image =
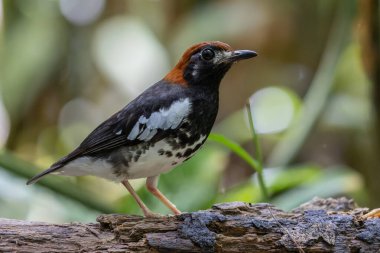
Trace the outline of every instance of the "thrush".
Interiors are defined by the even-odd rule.
[[[27,184],[33,184],[43,177],[51,173],[72,176],[91,175],[122,183],[134,198],[146,217],[156,216],[142,201],[129,183],[129,179],[146,178],[146,188],[175,214],[181,213],[157,188],[159,175],[168,171],[192,157],[197,150],[204,144],[214,124],[218,111],[220,82],[233,63],[257,56],[256,52],[248,50],[233,50],[228,44],[216,41],[198,43],[186,50],[177,64],[163,79],[155,83],[122,109],[102,123],[90,133],[76,149],[55,163],[51,167],[30,179]]]

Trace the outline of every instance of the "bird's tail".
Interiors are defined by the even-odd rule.
[[[26,182],[26,185],[30,185],[35,183],[41,179],[43,177],[51,173],[56,171],[63,166],[59,162],[58,164],[54,164],[48,169],[36,175],[30,179]]]

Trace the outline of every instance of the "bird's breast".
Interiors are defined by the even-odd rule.
[[[118,177],[132,179],[150,177],[164,173],[169,171],[189,158],[200,148],[207,136],[200,136],[197,140],[192,143],[182,144],[178,137],[176,138],[167,138],[159,141],[145,148],[132,151],[127,148],[120,151],[122,155],[128,157],[128,163],[113,167],[115,168],[114,174]]]
[[[158,175],[167,172],[184,161],[192,156],[202,145],[207,137],[203,135],[199,135],[198,138],[194,138],[185,140],[178,136],[172,136],[161,140],[155,143],[141,143],[134,146],[124,147],[114,151],[110,155],[99,157],[81,157],[69,163],[58,172],[63,175],[78,176],[91,175],[114,181],[119,182],[125,179],[131,179],[144,178]]]

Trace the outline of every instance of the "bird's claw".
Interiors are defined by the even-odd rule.
[[[149,211],[150,212],[145,212],[144,215],[145,218],[159,218],[163,217],[163,215]]]

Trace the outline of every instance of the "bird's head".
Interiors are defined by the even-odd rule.
[[[209,42],[203,42],[192,46],[186,50],[179,61],[173,69],[163,78],[170,83],[189,86],[197,86],[201,85],[206,86],[218,86],[222,78],[232,65],[233,63],[244,59],[248,59],[257,56],[256,52],[248,50],[233,50],[228,44],[217,41],[213,41]]]

